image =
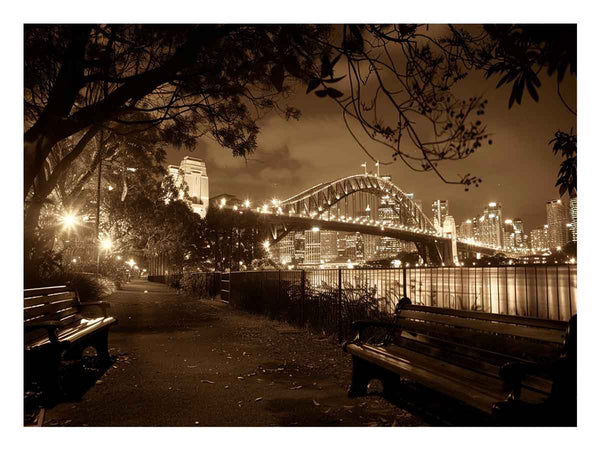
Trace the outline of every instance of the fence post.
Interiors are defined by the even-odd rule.
[[[278,270],[278,290],[277,294],[278,304],[282,303],[281,302],[281,270]]]
[[[406,267],[403,266],[402,268],[403,276],[403,297],[406,298],[407,296],[406,278]]]
[[[338,270],[338,327],[338,343],[342,343],[342,270],[340,267]]]
[[[304,325],[305,321],[305,310],[304,312],[305,306],[305,272],[303,269],[301,272],[301,324]]]

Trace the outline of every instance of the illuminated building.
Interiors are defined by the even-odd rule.
[[[304,264],[320,264],[321,258],[321,248],[320,231],[316,230],[314,231],[308,230],[304,232],[305,241]]]
[[[548,243],[550,248],[555,248],[564,246],[567,241],[567,226],[568,220],[565,206],[561,199],[547,201],[546,207],[548,230]]]
[[[548,225],[543,225],[545,226],[531,230],[530,237],[531,249],[535,251],[536,250],[549,248],[548,241]]]
[[[337,246],[337,231],[328,231],[324,230],[320,232],[320,248],[321,258],[325,261],[330,261],[336,259],[338,255]]]
[[[484,208],[483,214],[478,220],[479,237],[478,238],[481,242],[492,246],[501,247],[503,246],[503,226],[504,222],[502,218],[502,209],[500,203],[490,202],[486,208]]]
[[[468,219],[462,223],[460,225],[458,234],[461,239],[474,239],[475,235],[474,234],[474,223],[472,220]]]
[[[432,204],[432,211],[433,221],[434,225],[438,231],[442,231],[444,221],[445,217],[449,214],[449,206],[447,200],[435,200]]]
[[[179,196],[180,200],[184,198],[185,189],[187,186],[187,194],[190,205],[195,213],[199,214],[203,219],[206,215],[209,203],[209,184],[205,162],[197,158],[185,156],[179,166],[171,165],[168,166],[168,173],[173,179],[176,186],[180,189]]]
[[[574,197],[570,199],[569,205],[569,209],[571,220],[572,227],[571,230],[573,238],[572,240],[576,242],[577,240],[577,197]]]

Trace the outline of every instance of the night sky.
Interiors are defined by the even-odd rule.
[[[576,119],[562,104],[556,92],[556,80],[540,74],[542,85],[539,104],[524,93],[522,104],[508,108],[511,85],[496,89],[497,77],[486,81],[481,72],[474,72],[459,83],[453,93],[462,98],[483,94],[489,101],[483,120],[492,136],[493,144],[484,146],[466,160],[442,163],[441,168],[447,176],[469,173],[482,177],[483,184],[466,192],[463,186],[445,184],[433,173],[414,173],[400,161],[381,168],[381,174],[389,174],[396,185],[423,201],[424,212],[431,216],[431,202],[436,199],[447,199],[457,224],[482,212],[489,201],[502,202],[504,218],[521,217],[527,232],[546,223],[545,202],[558,196],[558,190],[554,186],[561,158],[554,155],[548,143],[556,130],[576,129]],[[275,114],[269,115],[260,122],[261,131],[257,151],[246,160],[232,157],[231,152],[209,139],[202,139],[193,152],[172,149],[168,153],[167,164],[177,164],[187,154],[205,159],[210,183],[210,196],[226,193],[235,195],[242,199],[249,198],[255,203],[270,198],[284,199],[316,184],[365,171],[360,165],[366,161],[370,170],[375,170],[374,163],[370,161],[346,130],[339,108],[330,100],[304,94],[305,88],[299,87],[296,94],[285,102],[300,108],[303,114],[299,121],[287,121]],[[564,80],[560,92],[572,108],[576,109],[576,79]],[[363,138],[362,143],[380,161],[391,161],[391,151]]]

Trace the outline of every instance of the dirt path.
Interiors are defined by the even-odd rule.
[[[111,296],[112,314],[119,319],[119,324],[112,329],[110,337],[111,354],[117,357],[114,364],[80,400],[61,404],[46,412],[45,425],[90,426],[393,426],[425,425],[422,420],[374,395],[359,399],[348,399],[345,392],[351,373],[350,358],[334,343],[323,337],[277,322],[235,310],[222,302],[192,298],[157,283],[136,280]]]

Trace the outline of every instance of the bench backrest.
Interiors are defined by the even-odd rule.
[[[514,316],[470,311],[465,311],[414,305],[405,305],[397,310],[396,319],[406,331],[415,333],[413,335],[404,333],[407,338],[441,347],[454,348],[460,353],[484,354],[489,361],[500,364],[509,360],[522,360],[532,362],[541,362],[554,360],[559,356],[564,344],[568,322]]]
[[[58,321],[65,326],[79,319],[80,307],[80,301],[77,293],[73,288],[63,285],[58,286],[28,289],[24,289],[24,323],[27,325],[45,321]],[[28,331],[25,335],[25,343],[47,334],[44,329],[36,329],[38,330]]]

